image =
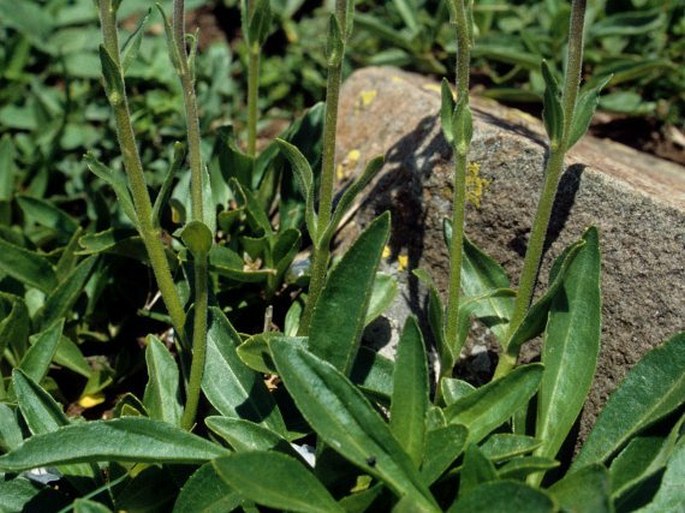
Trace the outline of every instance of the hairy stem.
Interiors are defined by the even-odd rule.
[[[319,217],[319,229],[324,232],[331,221],[334,186],[335,168],[336,130],[340,89],[342,78],[342,68],[347,29],[346,22],[346,16],[349,0],[336,0],[335,15],[342,33],[342,49],[335,59],[329,59],[323,134],[322,166],[318,213]],[[324,284],[330,253],[329,243],[319,244],[315,240],[312,258],[312,269],[307,302],[301,318],[298,334],[304,336],[308,334],[310,320],[315,306]]]
[[[580,83],[583,53],[583,31],[586,0],[573,0],[570,24],[567,65],[564,76],[564,84],[562,96],[562,103],[564,115],[564,124],[560,144],[556,147],[551,147],[545,170],[545,178],[529,240],[514,306],[514,311],[509,325],[508,338],[511,338],[523,321],[530,305],[538,275],[544,247],[545,240],[557,189],[564,167],[564,159],[568,144]],[[495,377],[504,376],[514,367],[518,354],[503,354],[496,369]]]
[[[251,44],[249,49],[248,70],[248,93],[247,105],[248,109],[247,116],[247,129],[248,133],[247,148],[247,153],[252,157],[256,156],[257,125],[258,117],[258,91],[259,77],[260,55],[260,50],[259,46],[255,44]]]
[[[450,263],[446,327],[445,332],[447,342],[451,348],[456,361],[462,348],[456,346],[458,327],[458,314],[460,294],[465,212],[465,182],[467,162],[468,144],[460,143],[460,134],[455,134],[455,158],[452,224],[452,236],[449,249]],[[453,3],[456,27],[457,47],[456,78],[457,100],[466,98],[467,103],[469,94],[470,50],[471,42],[465,0],[455,0]],[[443,376],[451,376],[452,368],[440,370]]]
[[[201,154],[199,121],[193,73],[190,67],[186,45],[184,0],[175,0],[173,24],[174,32],[174,40],[180,60],[178,72],[183,92],[187,126],[188,151],[191,176],[191,201],[192,221],[203,222],[203,188],[204,172]],[[208,297],[208,283],[207,254],[203,252],[193,254],[195,299],[193,313],[192,356],[190,374],[186,394],[186,402],[181,423],[184,429],[191,430],[194,424],[200,395],[206,352]]]
[[[152,208],[144,176],[142,164],[137,148],[126,95],[122,95],[119,99],[108,98],[114,114],[117,137],[122,154],[123,161],[136,212],[138,230],[142,238],[163,300],[166,306],[174,328],[178,334],[182,334],[185,321],[185,314],[182,303],[174,282],[161,238],[161,231],[154,226]],[[121,69],[116,21],[116,13],[111,0],[100,0],[98,4],[104,46],[115,62],[121,74]]]

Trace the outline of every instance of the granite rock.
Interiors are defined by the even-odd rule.
[[[538,293],[545,288],[550,264],[566,245],[578,239],[589,225],[598,226],[601,236],[603,312],[602,346],[596,378],[579,427],[582,440],[611,391],[645,352],[685,327],[685,168],[638,152],[617,143],[585,137],[568,155],[548,235],[548,243],[540,274]],[[418,266],[429,271],[444,292],[448,270],[446,247],[443,242],[442,222],[451,212],[452,151],[442,136],[439,119],[440,89],[437,82],[392,68],[368,68],[355,72],[343,85],[340,102],[337,176],[342,184],[360,171],[367,160],[381,153],[387,162],[358,205],[357,215],[341,236],[343,245],[376,215],[390,209],[393,223],[389,256],[382,264],[399,276],[401,291],[389,314],[375,323],[368,338],[394,343],[399,328],[409,311],[421,316],[425,305],[425,293],[408,272]],[[505,267],[515,287],[540,191],[547,146],[541,122],[528,115],[483,99],[473,98],[474,136],[470,153],[469,198],[466,233],[472,240]],[[494,351],[493,339],[481,329],[464,358],[478,361],[483,366],[483,345]],[[531,342],[523,352],[522,359],[534,359],[538,348]]]

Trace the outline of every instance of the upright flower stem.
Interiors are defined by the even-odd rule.
[[[178,57],[178,73],[182,88],[186,115],[189,163],[191,174],[191,203],[192,221],[201,223],[203,219],[203,185],[204,173],[201,155],[199,122],[193,73],[190,67],[186,45],[184,0],[175,0],[173,22],[174,41]],[[207,329],[208,295],[208,272],[207,253],[196,251],[193,255],[194,285],[195,298],[193,312],[192,355],[190,374],[186,394],[186,402],[181,422],[183,428],[189,430],[193,427],[197,411],[205,362]]]
[[[176,332],[182,335],[186,316],[179,294],[175,287],[174,282],[161,238],[161,232],[155,226],[152,214],[152,208],[144,176],[142,164],[136,145],[126,94],[108,94],[108,98],[114,114],[117,135],[125,169],[135,208],[138,229],[145,247],[162,297]],[[116,65],[123,85],[124,80],[121,68],[116,20],[116,10],[111,0],[100,0],[98,4],[103,38],[103,46]]]
[[[463,252],[464,225],[465,213],[465,182],[468,148],[469,144],[459,140],[461,134],[455,134],[455,146],[454,190],[452,205],[452,235],[449,249],[450,265],[448,291],[447,314],[445,333],[448,343],[454,352],[453,356],[457,360],[461,348],[452,344],[457,340],[458,326],[458,313],[460,296],[461,268]],[[469,21],[465,4],[465,0],[453,0],[453,9],[457,41],[456,80],[457,100],[464,99],[468,108],[470,61],[470,49],[471,43]],[[440,370],[443,376],[451,376],[452,368]]]
[[[323,232],[331,221],[335,171],[336,130],[344,51],[348,31],[347,22],[348,0],[336,0],[335,16],[339,27],[342,40],[341,48],[329,50],[335,55],[329,55],[323,137],[322,165],[318,215],[319,232]],[[330,250],[328,243],[318,244],[315,240],[312,257],[312,269],[307,302],[301,318],[298,334],[302,336],[307,335],[313,311],[324,284],[330,255]],[[329,42],[331,48],[335,43]]]
[[[552,142],[545,170],[545,178],[525,257],[512,317],[509,326],[508,335],[510,339],[523,321],[530,305],[538,275],[545,240],[557,189],[564,167],[564,158],[568,148],[570,132],[580,85],[583,51],[583,34],[586,0],[573,0],[570,21],[567,65],[564,76],[564,83],[562,95],[562,103],[564,116],[563,131],[558,143]],[[495,374],[496,378],[506,375],[515,365],[518,355],[502,353]]]
[[[258,115],[258,109],[257,107],[258,97],[259,71],[261,50],[259,41],[248,41],[248,76],[247,105],[248,110],[247,115],[247,130],[248,134],[247,147],[247,154],[254,158],[256,154],[257,125]],[[248,12],[248,19],[251,19],[254,13],[255,5],[255,0],[247,0]]]

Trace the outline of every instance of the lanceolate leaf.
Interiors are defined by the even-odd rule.
[[[426,415],[429,404],[429,393],[428,372],[425,347],[417,321],[414,317],[409,317],[406,322],[399,342],[393,378],[393,393],[390,411],[390,429],[418,468],[423,458],[426,432]]]
[[[384,160],[382,155],[371,160],[367,165],[363,172],[346,188],[337,204],[335,208],[329,224],[317,242],[319,246],[330,244],[330,241],[337,230],[343,218],[348,211],[357,196],[372,179],[382,167]]]
[[[111,186],[115,193],[120,207],[126,216],[132,221],[134,225],[138,223],[132,198],[128,188],[126,177],[120,172],[115,172],[103,164],[90,154],[86,154],[84,157],[86,164],[93,173]]]
[[[681,437],[669,461],[662,479],[660,487],[651,503],[647,506],[639,510],[640,513],[658,513],[670,511],[683,511],[685,508],[685,437]]]
[[[421,469],[421,477],[427,485],[431,485],[457,458],[462,452],[465,446],[468,434],[468,430],[463,426],[455,423],[426,432],[426,446]]]
[[[12,374],[14,388],[19,408],[30,430],[34,434],[42,434],[57,430],[58,428],[70,424],[62,409],[55,400],[32,379],[25,374],[21,369],[15,369]]]
[[[43,308],[39,311],[38,316],[41,326],[44,327],[52,323],[56,320],[66,315],[72,308],[79,296],[83,293],[85,286],[93,271],[98,260],[98,255],[93,255],[82,261],[69,275],[47,298]]]
[[[561,102],[561,92],[557,81],[553,74],[552,70],[547,62],[543,60],[541,69],[545,84],[543,118],[545,127],[553,148],[560,144],[564,125],[564,114]]]
[[[485,483],[472,489],[469,493],[462,496],[448,509],[447,513],[487,513],[491,512],[504,513],[550,513],[557,511],[554,502],[545,492],[528,486],[517,481],[503,480]]]
[[[0,302],[9,303],[11,306],[8,314],[0,322],[0,354],[2,354],[10,341],[20,347],[24,347],[28,338],[30,326],[30,321],[27,306],[22,298],[0,292]]]
[[[570,511],[582,513],[610,513],[614,511],[610,496],[610,480],[609,475],[605,467],[596,464],[583,468],[578,472],[568,475],[550,487],[549,491],[557,501],[564,511]]]
[[[534,338],[543,332],[547,323],[549,311],[554,299],[563,283],[564,278],[569,267],[580,249],[584,246],[585,242],[582,239],[566,248],[562,255],[556,260],[550,273],[550,284],[544,295],[531,306],[523,320],[507,344],[507,352],[512,356],[517,357],[522,344]]]
[[[57,286],[57,280],[54,269],[48,260],[44,257],[36,253],[7,242],[0,237],[0,271],[1,271],[24,283],[30,287],[34,287],[46,293],[51,291]]]
[[[235,453],[229,456],[215,460],[213,464],[219,476],[233,488],[240,491],[241,495],[257,503],[280,510],[307,513],[341,513],[345,511],[335,500],[319,481],[303,464],[288,456],[274,452],[254,451],[253,452]]]
[[[208,316],[207,353],[202,385],[203,391],[209,401],[222,415],[241,418],[261,423],[278,433],[285,433],[285,426],[279,410],[272,396],[268,391],[261,376],[250,369],[241,361],[236,352],[237,346],[241,343],[241,339],[221,310],[216,307],[210,307]]]
[[[566,148],[569,149],[578,142],[578,141],[587,131],[595,111],[599,102],[599,94],[606,84],[613,78],[611,74],[592,87],[581,91],[577,101],[568,137]]]
[[[46,375],[50,364],[56,352],[62,333],[64,322],[61,318],[60,320],[56,321],[48,328],[40,333],[31,337],[34,342],[22,359],[20,363],[19,368],[35,381],[40,382]]]
[[[466,238],[464,238],[464,250],[461,273],[461,287],[465,297],[480,297],[499,289],[509,289],[510,285],[509,280],[503,268],[495,261],[479,249]],[[505,344],[506,340],[508,322],[513,310],[513,297],[494,295],[488,300],[480,301],[472,314],[486,325],[497,337],[501,344]],[[443,227],[446,241],[449,248],[452,234],[451,222],[445,218]]]
[[[633,368],[618,388],[610,397],[605,407],[600,414],[594,427],[570,470],[577,470],[586,465],[604,462],[627,442],[631,436],[677,408],[685,402],[685,333],[680,333],[671,338],[661,346],[647,353]]]
[[[312,353],[331,363],[345,374],[349,374],[353,362],[357,353],[373,288],[373,281],[390,228],[390,215],[385,213],[372,222],[349,249],[338,263],[331,271],[314,309],[310,326],[309,347]]]
[[[397,495],[412,494],[428,507],[436,509],[433,498],[421,480],[410,459],[391,433],[387,425],[357,388],[336,368],[305,350],[282,343],[272,345],[273,357],[285,386],[293,398],[301,413],[324,442],[366,472],[384,481]]]
[[[469,430],[469,443],[476,443],[481,440],[493,430],[508,420],[514,413],[527,404],[528,400],[535,394],[542,377],[543,366],[539,364],[529,364],[517,368],[509,374],[502,378],[483,386],[445,409],[445,415],[449,423],[464,424]]]
[[[186,481],[181,490],[174,506],[173,513],[225,513],[234,510],[244,499],[220,477],[212,463],[208,462],[202,466]]]
[[[7,472],[16,472],[38,467],[70,463],[108,461],[148,462],[157,464],[164,463],[200,463],[229,453],[226,449],[166,423],[145,418],[126,417],[107,421],[93,421],[70,425],[49,433],[33,436],[7,455],[0,457],[0,470]]]
[[[451,88],[447,79],[443,78],[441,85],[441,111],[440,111],[442,131],[447,142],[452,146],[454,139],[454,134],[452,120],[455,107],[455,103]]]
[[[497,472],[493,463],[484,455],[476,444],[470,444],[466,449],[460,474],[459,491],[459,495],[462,496],[481,484],[488,482],[497,480]]]
[[[595,228],[590,228],[583,236],[584,244],[563,277],[563,283],[552,301],[543,343],[542,362],[545,366],[537,400],[536,438],[543,441],[543,445],[534,451],[537,456],[554,457],[565,439],[583,406],[592,382],[599,352],[601,329],[600,261],[598,233]],[[540,481],[543,475],[537,474]]]
[[[145,353],[148,375],[148,381],[144,393],[143,402],[151,418],[168,422],[173,425],[179,425],[182,413],[182,408],[179,397],[180,393],[179,372],[178,367],[173,357],[164,344],[154,335],[147,335],[147,348]]]
[[[38,435],[55,431],[61,427],[69,425],[69,420],[63,412],[61,406],[44,390],[34,381],[19,369],[14,369],[13,374],[13,384],[20,410],[29,428],[34,435]],[[100,475],[99,469],[94,464],[78,463],[66,465],[60,465],[59,470],[71,483],[75,488],[84,493],[91,491],[94,486],[95,481]]]
[[[57,231],[63,236],[67,237],[75,232],[78,227],[78,223],[69,215],[49,202],[45,200],[28,196],[18,196],[17,201],[19,205],[26,217],[39,224]]]
[[[305,220],[308,232],[312,240],[318,240],[319,236],[318,231],[318,219],[314,209],[313,173],[310,164],[302,153],[293,145],[281,139],[275,139],[278,145],[290,163],[295,174],[299,181],[303,191],[305,198],[306,205],[305,210]]]
[[[286,439],[265,427],[246,420],[227,417],[211,416],[204,421],[208,428],[226,441],[237,452],[243,452],[259,450],[265,451],[270,450],[275,450],[299,459],[299,455]]]

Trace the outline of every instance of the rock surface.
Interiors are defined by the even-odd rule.
[[[587,226],[596,225],[600,230],[602,257],[603,326],[600,359],[593,388],[580,425],[580,439],[584,438],[604,402],[629,369],[647,351],[685,327],[685,168],[642,154],[616,143],[586,137],[570,153],[557,197],[538,289],[545,287],[550,264],[565,246],[579,238]],[[417,267],[426,268],[444,291],[447,280],[447,254],[442,235],[442,219],[451,215],[452,151],[441,135],[439,120],[440,92],[438,83],[391,68],[367,68],[354,73],[343,86],[340,104],[338,150],[338,177],[343,181],[358,172],[371,157],[381,154],[387,158],[383,170],[367,191],[354,225],[346,227],[348,239],[374,216],[388,209],[392,214],[391,256],[384,263],[396,271],[406,261],[408,270],[400,270],[401,294],[389,315],[371,327],[378,333],[394,334],[410,311],[419,314],[424,306],[425,295],[408,271]],[[485,100],[473,98],[475,131],[469,159],[473,164],[470,175],[471,201],[467,208],[467,236],[505,267],[515,287],[541,186],[547,142],[540,122],[528,115]],[[483,344],[481,340],[471,356],[482,363]],[[534,358],[534,342],[523,354],[524,359]]]

